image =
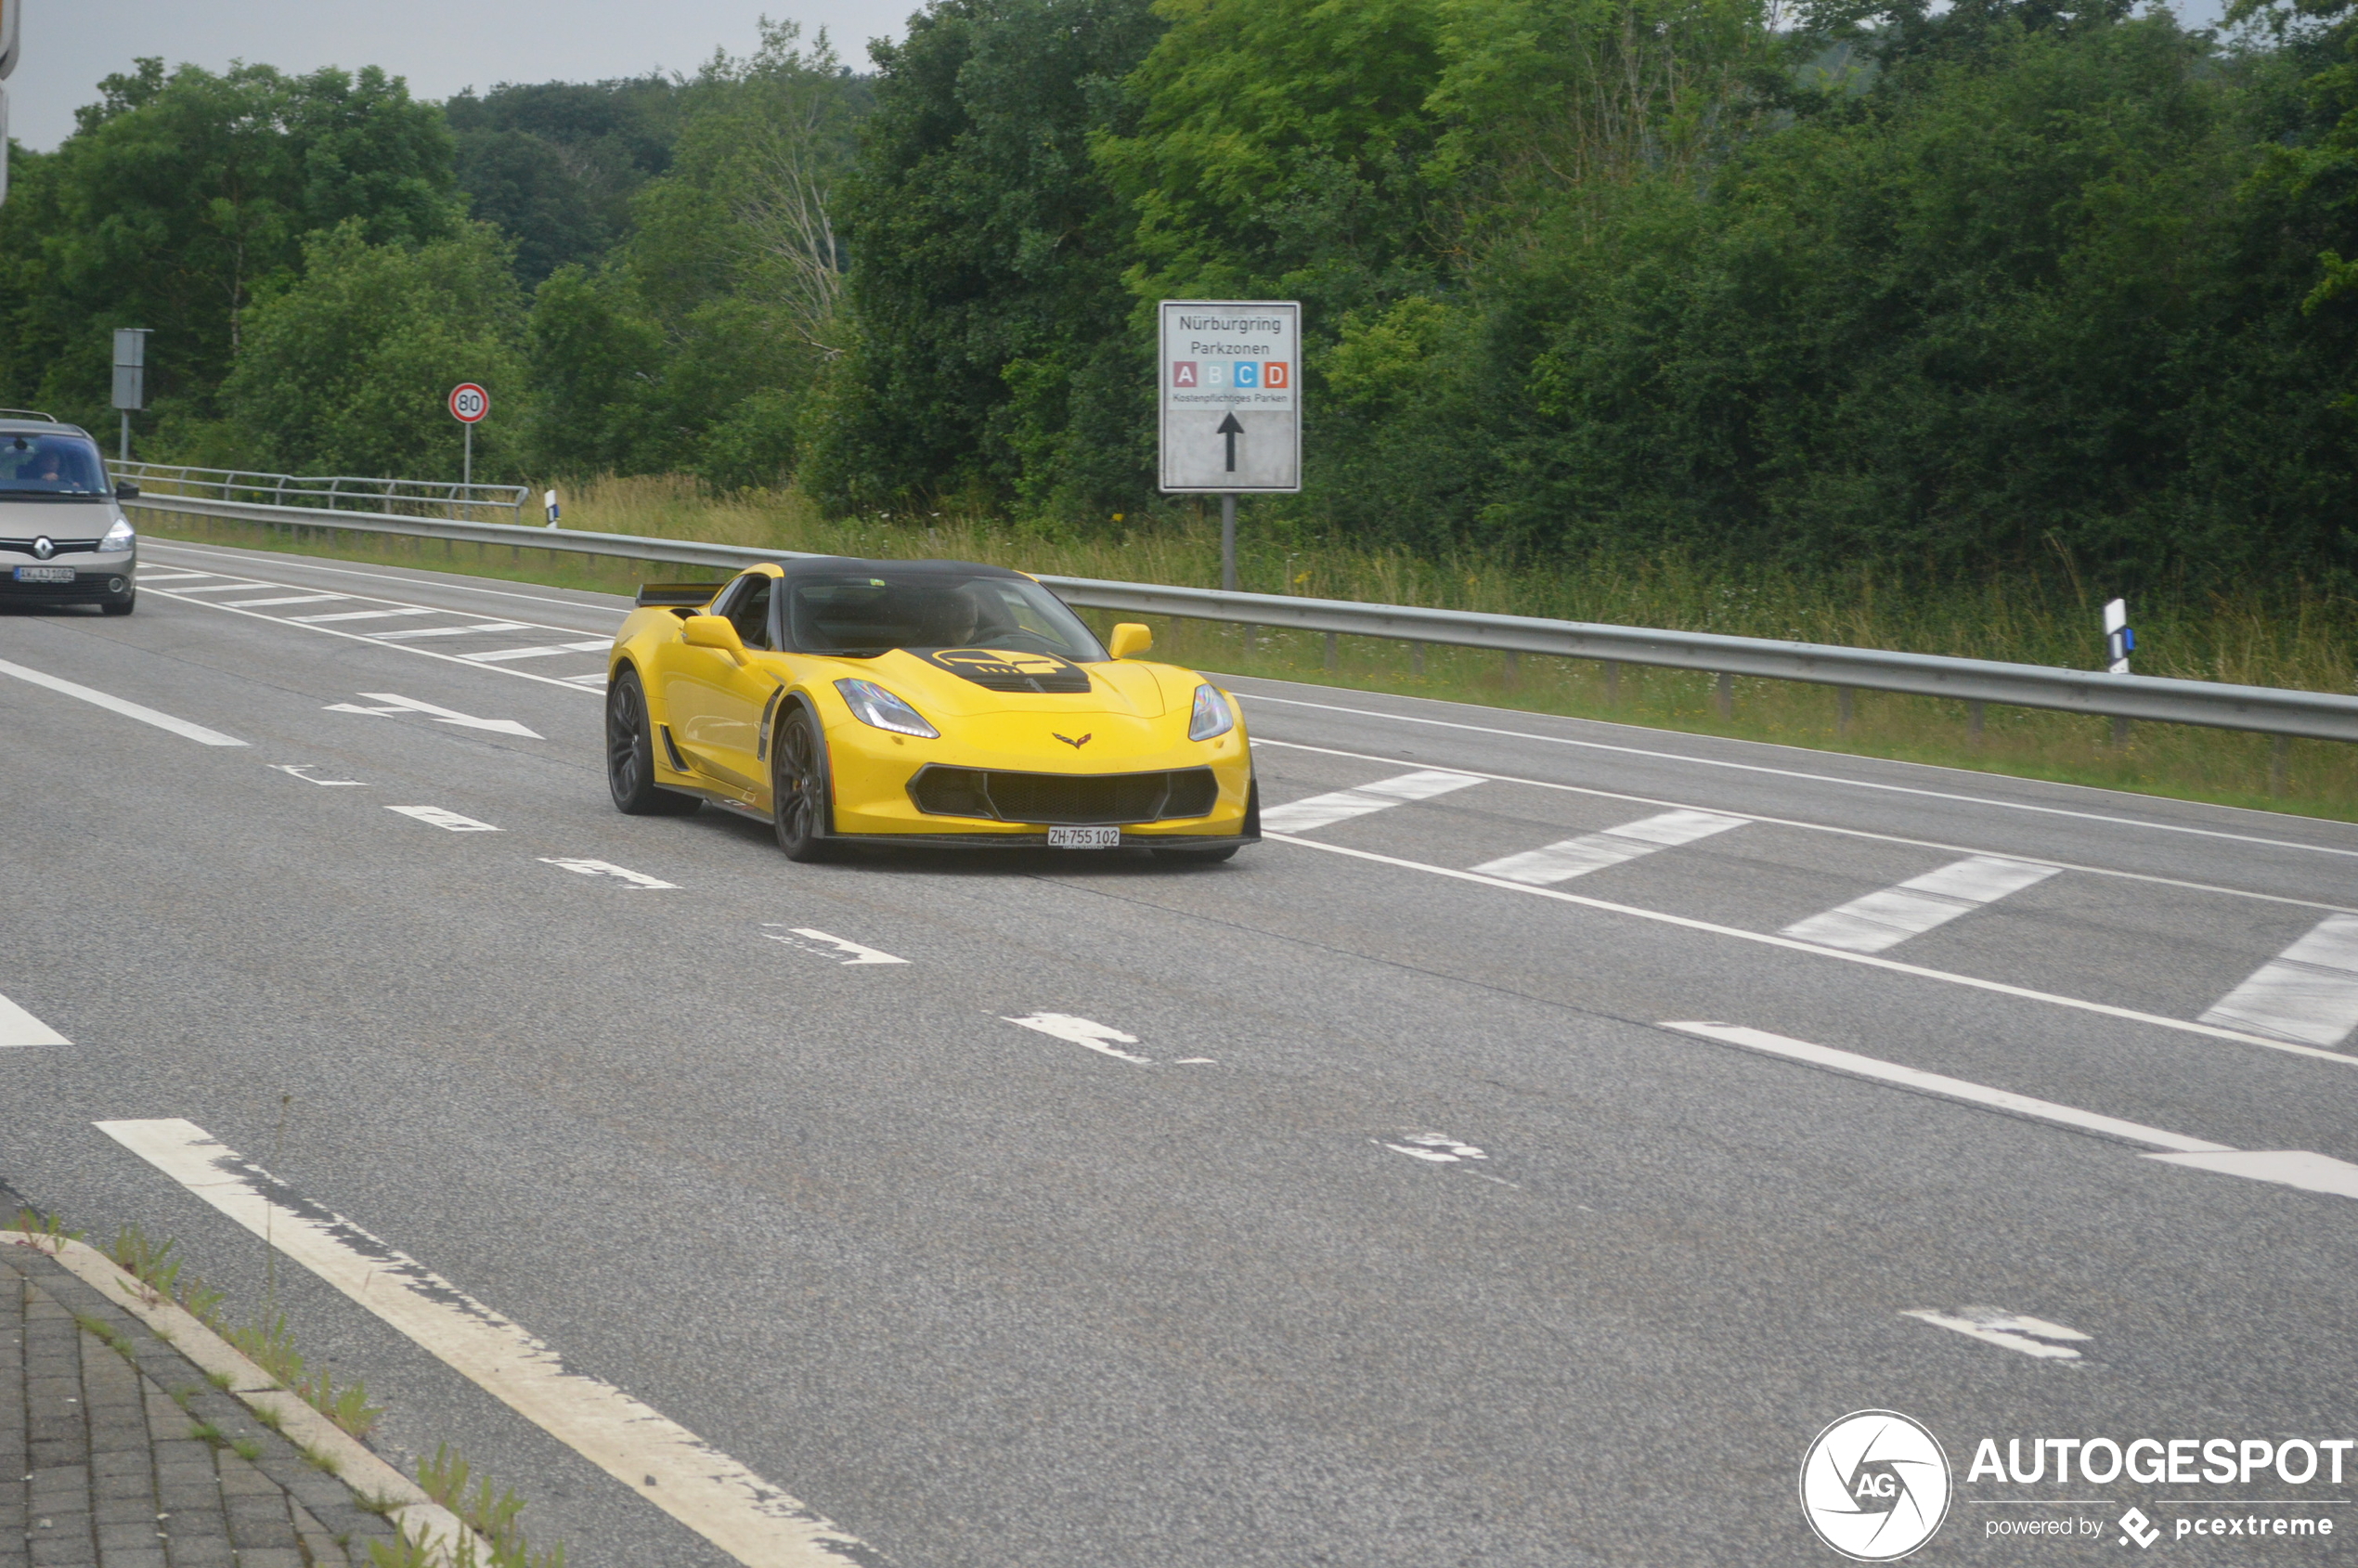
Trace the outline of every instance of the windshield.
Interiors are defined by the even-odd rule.
[[[0,435],[0,496],[30,494],[104,496],[109,490],[98,448],[88,437],[78,434],[27,434]]]
[[[790,578],[787,638],[797,651],[866,657],[895,650],[976,647],[1045,654],[1079,663],[1105,661],[1108,654],[1083,623],[1052,594],[1030,579],[978,576],[965,578],[939,572],[900,574],[886,571],[798,576]]]

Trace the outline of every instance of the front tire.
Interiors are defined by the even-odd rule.
[[[103,615],[110,616],[124,616],[133,614],[136,604],[136,590],[118,601],[103,601],[100,605]]]
[[[836,847],[824,836],[833,818],[823,741],[808,710],[797,703],[779,725],[773,743],[772,816],[777,840],[789,860],[806,863],[831,859]]]
[[[606,748],[610,790],[616,807],[627,815],[684,815],[697,810],[702,803],[696,797],[656,787],[652,724],[642,686],[636,670],[626,667],[615,678],[606,704]]]

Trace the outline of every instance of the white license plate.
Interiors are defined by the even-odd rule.
[[[73,583],[77,575],[75,568],[69,566],[21,566],[15,569],[15,579],[21,582],[54,583]]]
[[[1098,849],[1121,847],[1121,830],[1118,827],[1050,827],[1047,831],[1047,842],[1050,847],[1074,849]]]

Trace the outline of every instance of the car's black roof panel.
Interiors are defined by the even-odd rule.
[[[906,577],[934,577],[965,578],[982,577],[1030,580],[1025,574],[1007,568],[977,563],[944,560],[873,560],[845,557],[803,557],[779,563],[787,579],[807,576],[870,575]]]

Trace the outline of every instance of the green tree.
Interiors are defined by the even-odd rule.
[[[492,398],[492,414],[475,429],[477,480],[522,478],[518,436],[530,420],[523,352],[524,305],[511,267],[510,244],[489,225],[467,223],[425,244],[371,244],[356,219],[307,243],[303,277],[251,309],[245,349],[221,392],[228,416],[253,444],[257,461],[288,471],[407,477],[459,476],[460,433],[445,404],[450,388],[463,380],[482,383]]]

